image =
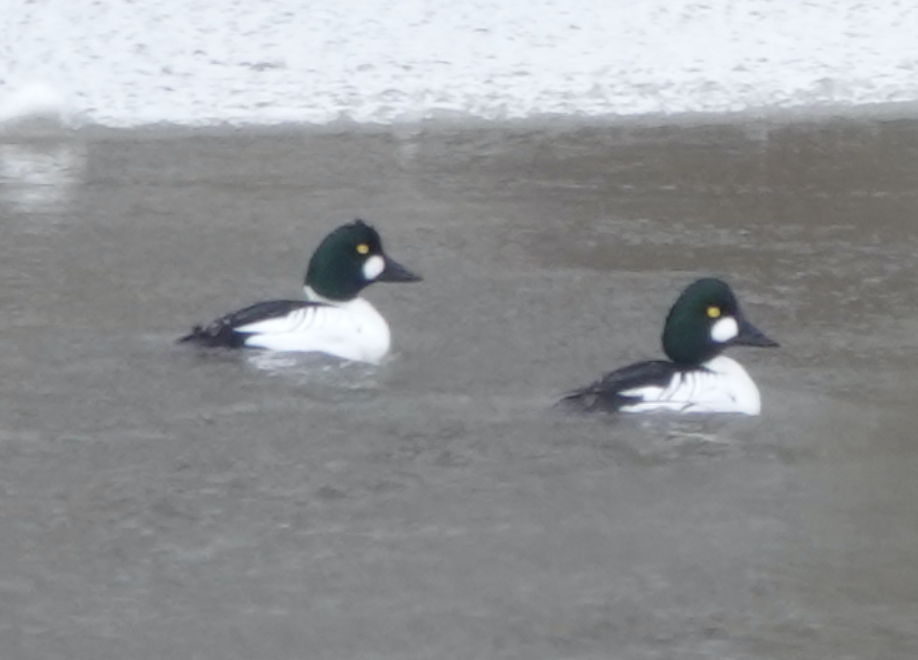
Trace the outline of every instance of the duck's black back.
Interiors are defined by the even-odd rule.
[[[257,303],[219,318],[205,326],[198,325],[193,328],[192,332],[177,341],[181,343],[191,343],[207,347],[239,348],[244,347],[248,333],[237,332],[237,328],[268,319],[282,317],[295,310],[310,306],[317,306],[323,303],[292,300],[275,300]]]
[[[645,386],[666,387],[680,368],[677,364],[667,361],[657,360],[636,363],[609,373],[590,385],[571,392],[561,399],[557,405],[561,409],[573,412],[616,412],[624,406],[641,401],[638,397],[622,395],[622,392]]]

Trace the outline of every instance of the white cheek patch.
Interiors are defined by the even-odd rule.
[[[715,342],[721,343],[725,343],[733,339],[737,336],[739,331],[738,324],[735,318],[731,317],[723,317],[714,323],[711,328],[710,335]]]
[[[364,278],[368,281],[373,281],[382,273],[385,268],[385,262],[382,256],[374,255],[367,259],[363,266],[363,272]]]

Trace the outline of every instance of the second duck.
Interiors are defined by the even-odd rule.
[[[563,398],[559,406],[565,409],[584,412],[631,412],[670,411],[686,413],[741,413],[758,416],[761,409],[760,391],[744,368],[737,362],[721,354],[726,348],[736,345],[772,347],[779,346],[746,320],[730,287],[720,279],[706,278],[694,282],[685,289],[669,312],[662,337],[664,351],[671,361],[660,360],[640,362],[611,372],[592,384],[572,392]]]

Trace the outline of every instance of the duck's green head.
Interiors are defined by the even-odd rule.
[[[411,272],[385,254],[379,235],[373,227],[359,219],[351,223],[339,227],[326,236],[313,254],[306,273],[305,284],[322,297],[334,300],[350,300],[356,298],[363,288],[377,281],[400,282],[420,281],[421,277]]]
[[[719,279],[705,278],[694,282],[685,289],[671,309],[666,320],[663,336],[663,348],[668,357],[676,363],[696,365],[710,360],[729,346],[740,345],[774,347],[779,345],[766,336],[745,319],[729,286]]]

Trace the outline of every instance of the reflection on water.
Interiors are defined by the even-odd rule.
[[[334,357],[316,353],[282,353],[271,351],[252,350],[242,352],[246,364],[269,375],[287,378],[302,383],[318,383],[338,386],[344,389],[366,386],[368,381],[379,370],[376,366],[363,363],[344,361]]]
[[[86,154],[84,145],[71,141],[40,141],[0,143],[0,205],[19,213],[61,213],[72,200],[74,190],[85,172]]]
[[[381,366],[340,360],[334,357],[316,353],[282,353],[270,351],[252,350],[239,351],[181,346],[177,351],[194,360],[213,365],[236,363],[245,366],[262,377],[267,376],[278,380],[286,387],[294,387],[301,397],[315,401],[334,402],[347,402],[372,398],[380,391]]]

